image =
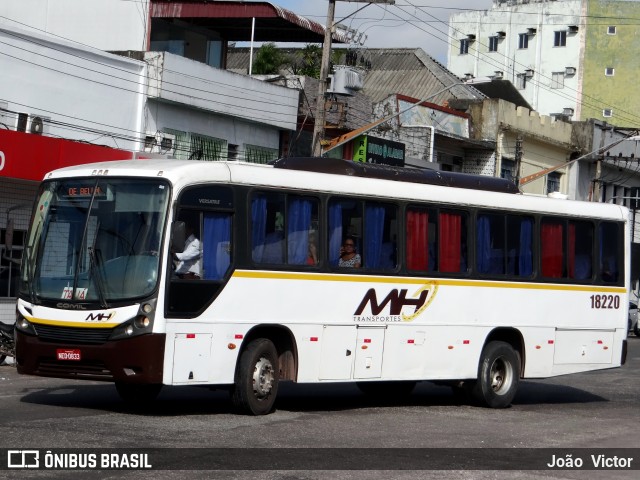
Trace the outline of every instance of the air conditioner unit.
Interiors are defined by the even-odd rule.
[[[562,114],[565,116],[572,116],[574,113],[574,109],[572,108],[564,108]]]
[[[506,37],[506,32],[502,31],[500,31],[496,32],[496,34],[499,39],[502,39]]]
[[[363,72],[356,68],[343,65],[338,65],[334,67],[334,72],[331,76],[329,74],[330,84],[326,92],[341,95],[353,96],[356,91],[363,89]]]
[[[160,153],[166,154],[174,152],[175,147],[175,141],[176,139],[175,135],[167,133],[162,133],[159,144],[160,148]]]
[[[504,75],[502,71],[495,71],[493,77],[493,79],[502,79]]]
[[[476,39],[476,35],[474,34],[469,34],[468,33],[467,38],[469,41],[470,42],[474,42]]]
[[[167,154],[172,153],[175,148],[175,135],[158,131],[157,133],[149,133],[145,136],[144,143],[144,151],[148,153],[152,153]]]
[[[568,27],[568,32],[572,34],[574,34],[578,32],[579,31],[579,27],[576,25],[572,25]]]
[[[29,133],[40,135],[44,134],[48,129],[48,123],[50,119],[46,117],[38,116],[30,116],[29,121]]]
[[[525,77],[530,78],[532,78],[534,75],[534,70],[530,69],[526,69],[528,70],[525,70]]]
[[[537,29],[535,28],[529,28],[527,29],[527,33],[529,36],[533,36],[536,35],[537,31]]]
[[[576,73],[576,68],[574,67],[566,67],[565,70],[565,75],[575,75]]]

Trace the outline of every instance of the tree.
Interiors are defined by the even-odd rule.
[[[280,69],[286,60],[280,49],[278,49],[274,43],[264,43],[256,53],[255,60],[254,58],[252,73],[255,74],[278,74]]]

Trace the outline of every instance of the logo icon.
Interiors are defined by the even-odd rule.
[[[8,455],[7,464],[8,468],[39,468],[39,450],[8,450]]]
[[[368,306],[368,311],[370,315],[377,316],[387,314],[393,317],[397,317],[406,322],[412,321],[422,313],[429,305],[433,300],[438,289],[438,285],[434,283],[422,286],[408,298],[408,289],[393,289],[380,301],[378,301],[378,296],[375,288],[369,289],[354,313],[355,318],[366,315],[365,311]]]

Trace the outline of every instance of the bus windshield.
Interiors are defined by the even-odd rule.
[[[96,303],[106,309],[111,302],[146,296],[152,293],[157,285],[162,234],[166,216],[170,187],[165,181],[100,178],[75,178],[44,182],[39,191],[23,257],[20,291],[34,302],[45,300],[64,300],[68,302]]]

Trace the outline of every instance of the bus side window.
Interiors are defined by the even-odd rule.
[[[295,196],[297,195],[289,195],[287,199],[287,263],[294,265],[317,265],[318,262],[317,235],[313,227],[313,218],[318,219],[318,201],[314,198]]]
[[[556,219],[543,219],[541,225],[541,272],[543,277],[552,278],[562,278],[564,275],[564,250],[563,246],[564,240],[564,221]]]
[[[578,222],[570,221],[568,229],[568,274],[569,278],[577,280],[586,280],[592,278],[593,248],[593,225],[589,222]]]
[[[437,215],[435,211],[423,208],[415,207],[407,208],[405,221],[406,229],[406,261],[407,269],[411,271],[431,271],[435,270],[437,257],[436,252]]]
[[[477,219],[476,236],[476,251],[477,269],[479,273],[486,274],[505,274],[505,219],[504,215],[490,214],[480,214]]]
[[[203,219],[203,234],[202,238],[203,258],[203,278],[207,280],[221,280],[225,275],[231,263],[231,232],[232,218],[230,213],[206,212]]]
[[[252,221],[251,228],[252,252],[252,258],[254,262],[259,263],[280,264],[284,263],[284,247],[285,243],[284,226],[284,195],[280,194],[262,193],[258,193],[253,196],[251,203],[251,217]]]
[[[620,231],[617,224],[610,222],[602,222],[599,228],[599,237],[600,277],[602,281],[611,283],[618,282],[620,275],[620,264],[619,259],[620,253]]]
[[[534,221],[532,217],[509,215],[507,218],[507,274],[523,277],[530,277],[533,273],[533,229]]]
[[[365,231],[363,237],[362,248],[365,268],[392,270],[396,268],[397,261],[396,256],[396,248],[395,241],[397,237],[397,214],[395,206],[373,202],[367,202],[365,206]]]
[[[439,265],[439,271],[446,273],[458,273],[467,271],[467,221],[466,214],[458,212],[439,212],[439,227],[438,244],[440,264]]]
[[[366,262],[366,258],[362,253],[362,204],[360,201],[347,199],[333,199],[329,202],[328,213],[329,240],[328,251],[328,256],[329,262],[332,267],[337,267],[340,259],[342,243],[345,238],[349,236],[353,237],[355,242],[356,252],[361,255],[362,261]]]

